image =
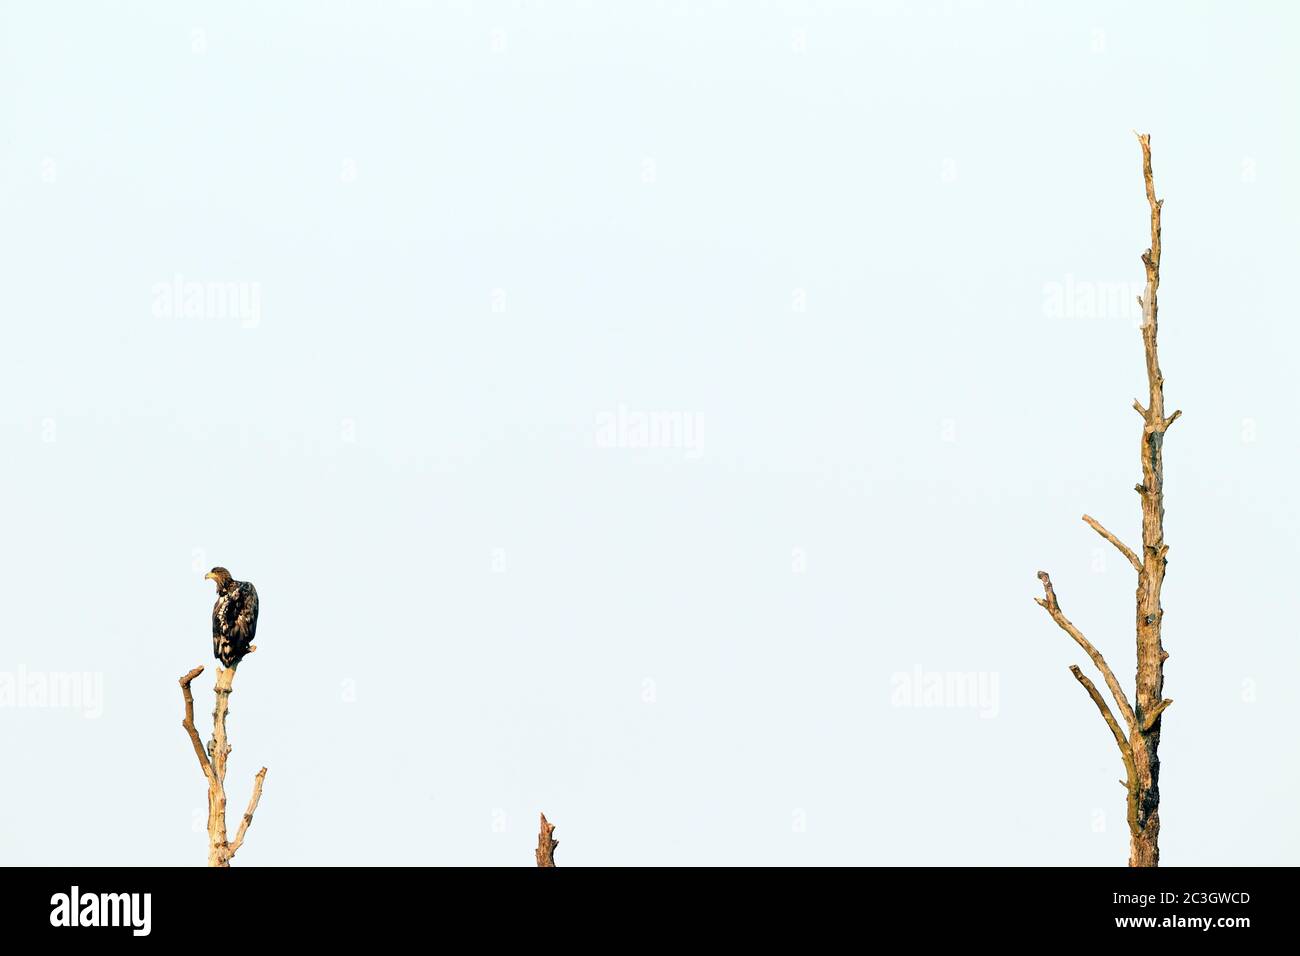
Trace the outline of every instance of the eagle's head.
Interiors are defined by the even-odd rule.
[[[205,579],[215,580],[218,594],[224,591],[231,586],[233,580],[228,570],[223,567],[214,567],[205,575]]]

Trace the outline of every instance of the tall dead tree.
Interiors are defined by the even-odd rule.
[[[1166,569],[1168,547],[1163,536],[1163,443],[1166,430],[1182,413],[1164,414],[1163,377],[1159,366],[1157,347],[1157,296],[1160,278],[1162,200],[1157,199],[1154,186],[1149,134],[1137,134],[1141,146],[1145,189],[1150,211],[1150,246],[1142,255],[1146,279],[1144,294],[1137,299],[1143,315],[1141,328],[1149,390],[1147,406],[1135,399],[1133,406],[1142,418],[1141,455],[1142,481],[1134,487],[1140,496],[1142,517],[1142,547],[1139,555],[1087,514],[1082,520],[1120,551],[1137,573],[1136,612],[1136,706],[1132,706],[1103,656],[1062,613],[1048,573],[1038,572],[1046,596],[1035,599],[1092,659],[1114,699],[1124,725],[1117,721],[1103,695],[1075,664],[1069,669],[1095,703],[1117,743],[1126,772],[1127,820],[1131,835],[1129,866],[1154,867],[1159,863],[1159,747],[1162,715],[1173,701],[1163,697],[1163,664],[1169,656],[1161,642],[1162,611],[1160,597]]]
[[[213,734],[205,752],[194,723],[194,703],[190,685],[204,670],[203,666],[198,666],[179,679],[184,701],[184,715],[182,725],[188,734],[208,786],[208,805],[209,867],[227,867],[243,843],[260,799],[267,768],[263,766],[255,776],[252,795],[233,841],[227,840],[225,779],[227,760],[231,749],[226,734],[226,721],[236,668],[217,669],[213,718]]]

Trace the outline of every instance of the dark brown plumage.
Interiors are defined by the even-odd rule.
[[[259,605],[257,591],[251,583],[234,580],[226,568],[214,567],[204,578],[216,581],[217,599],[213,609],[212,619],[214,656],[226,667],[234,667],[249,652],[256,633]]]

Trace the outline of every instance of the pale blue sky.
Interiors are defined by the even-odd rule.
[[[1141,344],[1130,313],[1105,303],[1140,280],[1148,218],[1133,127],[1150,131],[1166,218],[1161,324],[1168,407],[1185,410],[1166,443],[1168,575],[1162,844],[1166,864],[1300,863],[1296,718],[1297,396],[1292,380],[1300,323],[1288,284],[1300,251],[1298,15],[1284,3],[817,3],[0,3],[0,475],[0,674],[97,674],[102,715],[74,707],[0,706],[0,863],[202,864],[204,786],[181,728],[177,676],[203,661],[198,697],[206,728],[211,679],[208,565],[223,564],[262,592],[259,652],[242,667],[232,703],[230,801],[241,808],[256,768],[271,768],[241,864],[531,864],[539,809],[558,824],[560,864],[1122,864],[1127,852],[1118,754],[1095,710],[1066,670],[1083,656],[1035,604],[1038,568],[1051,570],[1063,606],[1131,685],[1133,580],[1124,563],[1078,519],[1085,511],[1136,541]],[[995,706],[897,707],[899,681],[916,672],[981,675]],[[692,427],[660,448],[601,438],[600,422],[653,413]],[[251,311],[159,309],[157,289],[179,278],[213,295],[233,282]]]

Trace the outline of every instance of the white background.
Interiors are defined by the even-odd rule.
[[[1133,127],[1151,132],[1165,231],[1160,333],[1169,407],[1185,410],[1166,441],[1168,572],[1162,847],[1166,864],[1300,863],[1294,684],[1297,665],[1296,307],[1289,288],[1298,254],[1297,13],[1285,4],[818,3],[0,3],[0,674],[97,674],[103,714],[76,707],[0,706],[0,862],[202,865],[205,788],[183,730],[177,677],[196,664],[201,731],[212,703],[207,568],[220,563],[261,590],[260,650],[241,667],[232,702],[231,818],[263,763],[271,770],[240,864],[531,864],[539,810],[558,824],[559,864],[1123,864],[1127,854],[1121,762],[1107,730],[1066,666],[1088,661],[1033,601],[1040,567],[1052,572],[1063,607],[1132,686],[1134,574],[1078,517],[1085,511],[1137,544],[1142,348],[1126,289],[1138,286],[1149,221]],[[899,707],[897,678],[917,671],[996,680],[994,706]],[[597,426],[619,410],[676,414],[699,430],[670,448],[609,447]],[[158,309],[158,285],[236,283],[259,299],[256,318]]]

